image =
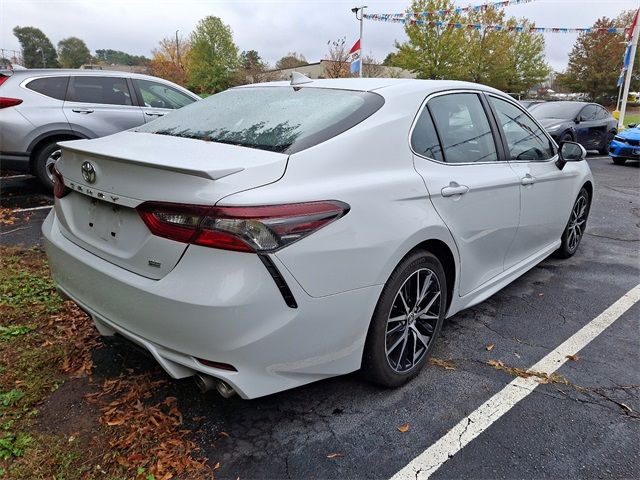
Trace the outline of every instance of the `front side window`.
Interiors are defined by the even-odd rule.
[[[597,107],[597,116],[596,118],[600,120],[609,119],[610,115],[608,111],[605,109],[601,107]]]
[[[60,100],[64,100],[69,79],[68,75],[58,77],[50,77],[35,79],[26,84],[26,87],[31,90],[49,97]]]
[[[296,88],[288,87],[247,87],[231,89],[194,103],[139,128],[135,131],[224,143],[277,152],[294,153],[323,142],[351,128],[371,115],[385,103],[377,93],[309,87]]]
[[[509,150],[509,156],[512,160],[531,161],[541,161],[551,159],[554,155],[554,149],[552,144],[539,126],[529,118],[524,111],[511,103],[495,97],[490,97],[490,100],[494,107],[507,142]]]
[[[580,117],[581,121],[591,121],[596,119],[597,111],[597,107],[593,105],[589,105],[585,107],[584,107],[580,114]]]
[[[131,98],[130,92],[125,78],[111,77],[78,76],[72,78],[67,99],[67,101],[86,103],[117,105],[129,106],[133,104]]]
[[[444,154],[444,158],[447,163],[463,163],[494,162],[498,161],[495,143],[488,119],[478,95],[474,93],[458,93],[439,96],[432,99],[428,102],[428,107],[434,122],[441,141]]]
[[[137,84],[141,93],[144,105],[148,107],[168,109],[177,109],[193,103],[194,99],[176,89],[161,83],[145,80],[134,80]]]

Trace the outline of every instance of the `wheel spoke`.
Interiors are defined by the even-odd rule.
[[[402,289],[401,289],[398,294],[401,300],[405,310],[405,312],[407,315],[410,311],[410,310],[406,301],[403,294]]]
[[[419,298],[417,302],[416,303],[416,307],[420,306],[419,305],[426,296],[429,288],[431,286],[433,274],[431,271],[428,276],[425,280],[425,282],[421,291],[420,292]]]
[[[401,366],[401,363],[404,357],[405,349],[406,349],[407,341],[409,336],[408,331],[403,335],[404,340],[402,344],[402,348],[401,348],[397,366]]]
[[[416,337],[424,347],[425,349],[428,348],[428,340],[425,340],[425,336],[414,326],[411,328],[414,333]]]
[[[388,355],[395,350],[406,337],[406,331],[404,334],[400,336],[398,340],[388,349],[387,350],[387,355]]]
[[[399,323],[394,327],[386,332],[387,337],[388,336],[397,332],[405,328],[405,325],[401,323]]]
[[[395,322],[405,321],[407,319],[407,315],[405,314],[403,315],[401,315],[394,317],[388,319],[388,323]]]
[[[429,302],[426,307],[425,307],[417,313],[418,318],[419,317],[428,312],[431,307],[432,307],[434,302],[440,297],[440,291],[438,291]]]

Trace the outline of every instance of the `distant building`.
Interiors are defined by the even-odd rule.
[[[149,74],[147,66],[142,65],[136,66],[125,65],[119,64],[108,64],[103,62],[96,64],[86,64],[81,66],[80,69],[95,70],[103,70],[124,72],[128,73],[132,73]]]
[[[326,72],[329,67],[336,62],[331,60],[321,60],[321,61],[292,68],[272,70],[264,72],[269,81],[282,80],[289,80],[293,71],[299,72],[312,79],[316,79],[329,78]],[[364,64],[364,70],[365,76],[401,78],[416,78],[416,74],[408,70],[397,67],[391,67],[380,65],[368,64]],[[348,70],[348,62],[347,64],[347,72]]]

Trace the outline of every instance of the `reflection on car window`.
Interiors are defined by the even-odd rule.
[[[488,120],[478,95],[471,93],[461,93],[438,96],[428,102],[428,106],[433,118],[443,146],[445,161],[449,163],[494,162],[498,160],[495,144]]]
[[[67,101],[99,104],[122,105],[128,106],[132,105],[131,95],[125,78],[107,77],[78,76],[73,77],[69,91]]]
[[[502,127],[508,146],[511,159],[516,160],[540,161],[551,159],[554,155],[554,149],[550,141],[539,127],[519,108],[507,101],[494,97],[489,97],[498,115],[498,120]]]
[[[136,131],[198,139],[280,152],[294,153],[327,140],[352,127],[379,109],[384,103],[383,98],[375,93],[307,87],[295,89],[290,87],[247,87],[228,90],[194,103],[141,127]]]
[[[596,119],[597,111],[597,107],[593,105],[587,105],[580,113],[581,119],[584,121],[589,121],[594,120]]]
[[[440,161],[444,161],[442,151],[432,119],[428,109],[424,108],[417,121],[412,134],[411,141],[412,147],[417,154]]]
[[[142,96],[144,105],[148,107],[170,109],[177,109],[193,103],[194,99],[172,87],[156,82],[145,80],[136,80]]]

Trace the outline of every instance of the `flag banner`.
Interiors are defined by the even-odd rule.
[[[632,22],[628,29],[627,34],[627,41],[630,41],[633,35],[633,33],[637,25],[638,21],[638,17],[640,13],[640,9],[637,9],[636,11]]]
[[[625,75],[625,70],[623,70],[620,75],[617,81],[617,82],[616,86],[619,87],[623,84]]]
[[[631,55],[631,47],[632,47],[631,43],[628,43],[626,48],[625,51],[623,59],[623,70],[627,70],[630,63]]]
[[[350,73],[359,73],[361,64],[361,60],[358,58],[357,60],[353,60],[350,65]]]
[[[356,52],[360,51],[360,39],[358,39],[354,44],[350,50],[349,53],[351,55],[355,53]]]
[[[387,16],[389,14],[365,14],[364,18],[369,20],[403,24],[428,26],[433,27],[457,29],[492,30],[497,31],[520,32],[545,33],[610,33],[621,34],[625,33],[628,29],[624,27],[600,28],[587,27],[585,28],[563,27],[537,27],[502,25],[453,23],[438,21],[430,21],[417,18],[407,18],[402,13],[403,17]]]
[[[450,9],[446,9],[430,11],[416,12],[395,13],[379,14],[393,18],[405,18],[408,16],[417,18],[420,17],[442,17],[442,16],[472,11],[484,11],[490,8],[503,8],[512,5],[517,5],[530,3],[537,0],[503,0],[495,2],[482,4],[473,6],[471,5],[464,7],[457,7]],[[367,18],[369,15],[365,13],[364,18]]]

